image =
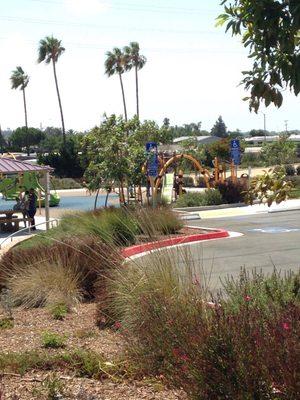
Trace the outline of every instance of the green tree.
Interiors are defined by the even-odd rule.
[[[63,178],[82,178],[85,170],[86,166],[82,159],[81,152],[82,145],[72,136],[68,136],[66,139],[66,143],[59,149],[59,151],[52,152],[46,155],[39,155],[38,160],[40,164],[45,164],[50,166],[54,168],[54,172],[56,176]]]
[[[264,170],[264,174],[253,179],[251,183],[250,187],[245,197],[245,202],[249,204],[253,205],[254,200],[258,199],[260,203],[266,203],[270,207],[274,202],[278,204],[286,200],[290,197],[293,187],[293,183],[286,179],[285,172],[284,168],[271,170],[265,171]]]
[[[62,128],[63,140],[64,146],[66,143],[65,126],[63,113],[60,95],[57,78],[56,68],[56,64],[58,59],[65,50],[65,49],[61,44],[61,40],[56,39],[52,36],[48,36],[41,40],[40,40],[38,52],[39,52],[38,63],[45,61],[46,64],[52,63],[55,83],[58,100],[61,118]]]
[[[261,155],[264,161],[267,166],[274,165],[279,165],[288,164],[294,162],[296,157],[296,153],[297,145],[289,140],[287,135],[282,135],[278,140],[271,143],[264,143],[261,151]]]
[[[131,119],[126,122],[123,118],[113,115],[109,117],[105,116],[105,119],[99,127],[95,127],[84,139],[88,161],[88,167],[85,173],[85,178],[87,182],[87,186],[94,191],[100,186],[105,188],[111,190],[112,186],[118,186],[121,188],[120,195],[120,202],[125,202],[123,189],[125,185],[129,186],[134,185],[140,185],[145,178],[142,168],[147,159],[145,148],[146,141],[154,141],[161,143],[168,139],[168,128],[163,125],[160,129],[154,121],[144,121],[142,124],[137,117]]]
[[[12,134],[10,138],[11,143],[13,147],[17,149],[21,149],[25,148],[28,156],[30,155],[30,150],[31,146],[39,145],[39,144],[44,137],[44,133],[40,130],[32,127],[18,127]]]
[[[3,154],[7,146],[7,144],[2,132],[1,125],[0,126],[0,150],[1,154]]]
[[[249,132],[249,136],[252,137],[257,137],[255,136],[261,137],[259,136],[263,137],[269,134],[269,132],[267,131],[265,131],[261,129],[255,130],[257,129],[253,129]]]
[[[13,89],[18,89],[22,90],[23,96],[24,109],[25,117],[25,124],[26,128],[28,128],[27,109],[25,92],[25,88],[26,88],[29,82],[29,77],[24,71],[21,66],[17,66],[15,70],[13,71],[11,76],[10,78],[12,86],[10,87]]]
[[[99,127],[95,127],[86,137],[87,145],[86,144],[89,163],[84,177],[87,181],[89,186],[95,189],[98,183],[109,188],[114,184],[119,185],[121,189],[120,194],[120,201],[122,204],[125,200],[124,195],[124,185],[130,169],[130,162],[128,156],[128,146],[127,142],[129,125],[124,121],[122,117],[118,118],[114,115],[106,118]]]
[[[253,60],[252,70],[243,72],[244,78],[242,82],[247,90],[250,90],[250,97],[244,98],[249,101],[250,110],[254,109],[256,113],[262,100],[267,107],[271,102],[278,107],[282,105],[283,97],[280,91],[288,86],[297,97],[300,91],[300,13],[299,0],[262,0],[258,1],[242,0],[224,0],[220,3],[224,6],[225,13],[219,15],[217,25],[222,25],[226,23],[226,31],[231,31],[232,35],[242,35],[243,46],[249,49],[249,58]]]
[[[126,58],[124,54],[121,49],[115,47],[112,51],[108,51],[106,54],[107,57],[105,61],[105,72],[108,76],[109,77],[116,74],[119,76],[120,83],[121,87],[123,103],[124,111],[125,121],[127,121],[127,111],[125,97],[122,75],[125,71],[126,62]]]
[[[125,70],[130,71],[133,67],[135,71],[136,93],[136,103],[137,117],[139,120],[139,95],[138,74],[138,70],[142,69],[146,63],[146,57],[140,54],[140,48],[138,43],[136,42],[131,42],[129,46],[125,46],[124,48],[125,60],[126,60],[125,65]]]
[[[226,138],[228,135],[226,126],[221,116],[220,115],[218,119],[211,130],[211,135],[223,138]]]

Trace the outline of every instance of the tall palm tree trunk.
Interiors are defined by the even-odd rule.
[[[127,112],[126,105],[125,96],[123,84],[122,77],[121,73],[119,73],[120,82],[122,93],[123,102],[124,110],[125,120],[127,123]]]
[[[61,117],[62,127],[63,141],[64,147],[66,144],[65,130],[64,119],[63,114],[61,100],[58,85],[56,72],[56,68],[54,59],[52,59],[53,69],[55,82],[58,99],[60,111]]]
[[[137,113],[137,117],[139,121],[139,98],[138,81],[138,70],[136,66],[135,68],[135,72],[136,88],[136,101]]]
[[[25,88],[22,88],[23,96],[24,107],[25,119],[25,124],[27,130],[28,128],[27,112],[26,99],[25,92]]]

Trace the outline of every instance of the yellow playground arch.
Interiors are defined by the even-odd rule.
[[[210,181],[210,174],[208,170],[203,168],[199,161],[197,160],[192,156],[188,154],[177,154],[179,155],[175,155],[171,158],[165,163],[160,171],[155,183],[155,191],[157,192],[158,189],[161,183],[161,180],[164,175],[169,167],[174,163],[183,159],[186,159],[192,162],[197,171],[198,171],[202,174],[206,184],[207,188],[210,188],[209,179]]]

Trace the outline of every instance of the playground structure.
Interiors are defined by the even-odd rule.
[[[41,206],[45,207],[45,190],[39,182],[38,176],[36,172],[26,172],[20,173],[13,175],[9,175],[1,174],[0,179],[0,190],[5,200],[14,200],[19,197],[21,193],[28,190],[32,188],[37,192],[38,202]],[[51,206],[59,206],[60,198],[57,193],[50,193],[49,204]]]
[[[41,207],[45,207],[45,189],[40,185],[37,172],[25,171],[12,174],[5,174],[4,172],[0,173],[0,191],[2,194],[5,201],[14,200],[19,197],[21,193],[28,190],[32,188],[37,192],[38,206]],[[49,199],[49,206],[59,206],[60,198],[56,192],[50,194]],[[7,152],[1,155],[1,159],[7,160],[11,159],[17,161],[14,153]]]
[[[212,170],[203,167],[200,162],[191,155],[182,153],[183,154],[174,154],[170,157],[166,157],[163,155],[159,155],[158,158],[160,170],[156,178],[152,178],[148,177],[148,181],[151,187],[151,191],[154,204],[159,198],[163,201],[169,204],[173,201],[173,194],[175,188],[175,198],[185,193],[184,184],[184,173],[182,167],[177,171],[177,166],[182,160],[186,160],[192,163],[196,172],[195,177],[196,179],[200,173],[205,187],[208,189],[214,188],[218,182],[224,183],[228,178],[234,182],[238,180],[236,167],[232,160],[231,162],[223,161],[216,157],[213,162],[213,166]],[[142,171],[146,172],[146,166],[145,164]],[[173,173],[168,171],[173,168]],[[228,171],[230,171],[230,175],[228,177]]]

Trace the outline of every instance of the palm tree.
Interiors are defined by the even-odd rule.
[[[139,120],[139,99],[138,78],[138,70],[142,69],[144,66],[147,60],[143,55],[140,55],[140,48],[138,43],[136,42],[131,42],[129,46],[125,46],[124,49],[126,63],[125,64],[125,69],[128,71],[132,69],[133,68],[135,69],[136,91],[136,98],[137,116]]]
[[[65,126],[60,95],[58,85],[56,70],[56,63],[61,54],[65,51],[65,48],[61,46],[61,40],[56,39],[52,36],[48,36],[41,40],[40,40],[38,52],[39,52],[38,63],[45,61],[46,64],[52,63],[55,82],[60,111],[62,127],[63,141],[65,147],[66,141]]]
[[[115,48],[111,51],[108,51],[106,54],[107,58],[105,62],[105,72],[108,76],[109,77],[113,75],[118,74],[119,76],[122,94],[123,102],[124,109],[125,121],[127,121],[127,113],[125,97],[123,83],[122,79],[122,75],[125,71],[125,64],[126,60],[125,59],[124,54],[119,48]]]
[[[25,115],[25,123],[26,129],[28,129],[27,110],[26,102],[25,89],[27,86],[29,82],[29,76],[23,71],[22,67],[18,66],[13,72],[12,70],[12,74],[10,78],[12,84],[11,88],[14,89],[18,89],[22,90],[23,94],[24,109]]]

